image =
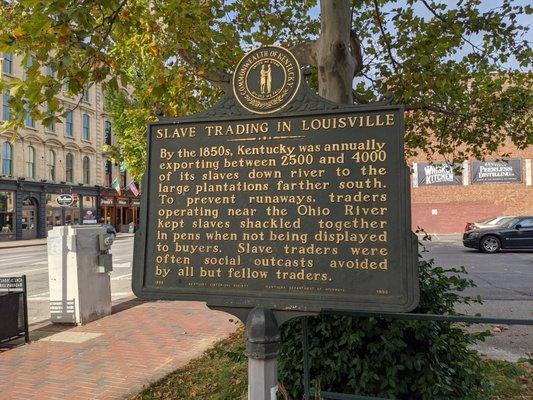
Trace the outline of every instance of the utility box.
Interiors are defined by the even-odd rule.
[[[109,249],[112,242],[108,236],[104,227],[94,226],[65,226],[55,227],[49,232],[47,241],[48,257],[51,321],[55,323],[84,324],[111,314],[111,299],[110,272],[112,268],[111,254],[109,254]]]

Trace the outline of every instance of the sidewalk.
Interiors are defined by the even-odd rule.
[[[23,240],[19,240],[0,242],[0,249],[5,249],[25,247],[47,245],[47,238],[41,238],[39,239]],[[123,238],[132,237],[135,235],[132,233],[117,233],[116,240]]]
[[[32,343],[4,351],[0,347],[0,399],[65,400],[126,399],[142,390],[143,386],[155,381],[187,363],[191,359],[199,355],[216,341],[224,337],[236,329],[235,323],[229,321],[232,317],[228,314],[210,310],[201,302],[145,302],[135,299],[117,306],[121,311],[97,321],[79,327],[50,325],[31,331]]]

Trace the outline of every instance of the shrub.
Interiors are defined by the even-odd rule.
[[[415,400],[462,399],[468,398],[485,384],[480,356],[468,346],[485,338],[486,333],[469,333],[456,324],[431,321],[399,320],[388,320],[373,318],[357,318],[342,316],[322,315],[308,318],[310,370],[312,385],[326,391],[390,398]],[[475,285],[473,281],[465,278],[466,271],[464,267],[447,269],[433,266],[433,261],[419,261],[420,285],[420,303],[414,313],[454,314],[456,305],[482,301],[478,298],[461,296],[460,292]],[[282,327],[282,340],[279,372],[280,380],[293,399],[303,399],[303,378],[301,320],[295,319]]]

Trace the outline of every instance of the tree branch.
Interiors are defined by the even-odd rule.
[[[376,18],[381,34],[383,40],[385,44],[386,49],[393,66],[395,73],[398,73],[398,68],[400,64],[395,58],[392,52],[391,44],[383,26],[380,10],[378,0],[373,1]]]
[[[450,110],[436,106],[433,106],[429,105],[427,106],[407,106],[405,107],[405,111],[427,111],[435,113],[439,113],[448,116],[472,117],[474,115],[471,113],[463,113]]]
[[[196,70],[197,75],[207,80],[220,89],[227,93],[231,92],[231,75],[227,73],[222,71],[206,70],[202,67],[200,61],[196,57],[191,55],[189,51],[183,50],[178,52],[179,57],[181,58],[193,68]]]
[[[354,76],[363,70],[363,60],[362,47],[360,42],[354,30],[351,30],[350,42],[351,52],[352,56],[353,56],[355,61],[355,65]]]
[[[317,66],[316,45],[316,41],[310,41],[301,43],[294,46],[290,49],[300,64],[304,66],[304,65]]]

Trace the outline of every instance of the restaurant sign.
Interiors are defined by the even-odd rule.
[[[460,164],[455,165],[446,163],[420,163],[417,165],[418,183],[419,186],[435,186],[458,185],[462,185],[462,177],[458,172],[461,168]]]
[[[56,199],[57,204],[61,206],[66,207],[73,205],[75,201],[74,197],[70,194],[59,194]]]
[[[114,198],[112,197],[101,197],[100,200],[100,205],[103,206],[110,206],[114,205]]]
[[[505,183],[522,182],[521,159],[508,159],[506,160],[480,161],[472,161],[472,183]]]

